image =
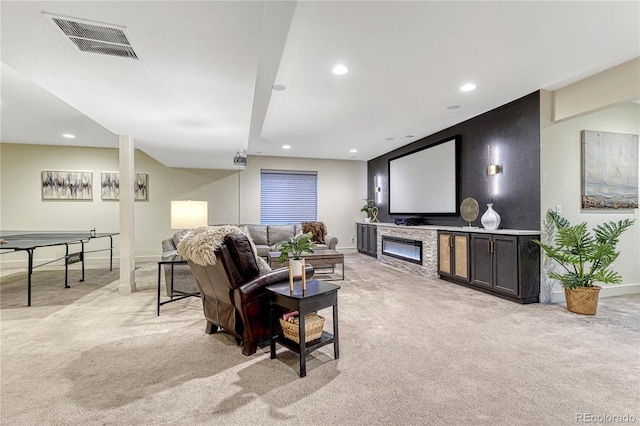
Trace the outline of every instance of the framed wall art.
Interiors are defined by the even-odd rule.
[[[102,200],[119,200],[119,172],[101,172],[101,196]]]
[[[638,148],[639,140],[638,135],[596,131],[582,130],[582,209],[600,210],[605,209],[629,209],[638,208]]]
[[[56,171],[46,170],[41,172],[41,190],[42,200],[78,200],[85,201],[93,199],[93,193],[92,189],[93,181],[93,172],[89,171]]]
[[[119,200],[119,172],[101,172],[101,196],[102,200]],[[134,173],[134,197],[135,201],[148,201],[148,174],[144,173]]]
[[[135,173],[134,180],[134,195],[135,201],[148,201],[148,174],[142,173]]]

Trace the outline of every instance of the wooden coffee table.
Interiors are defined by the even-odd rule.
[[[331,274],[335,274],[335,268],[338,263],[342,265],[340,278],[322,278],[326,280],[344,280],[344,254],[334,250],[327,249],[325,250],[318,250],[313,253],[304,253],[301,257],[305,259],[305,263],[311,265],[316,269],[332,268]],[[269,266],[273,269],[288,266],[288,261],[281,263],[277,261],[280,254],[279,250],[272,252],[268,252],[267,258]]]

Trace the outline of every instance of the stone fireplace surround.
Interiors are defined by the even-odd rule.
[[[527,230],[515,230],[511,229],[489,230],[482,228],[456,227],[448,226],[404,226],[391,223],[368,223],[368,225],[377,225],[377,259],[381,262],[403,270],[419,274],[427,278],[434,279],[439,278],[438,269],[438,231],[446,231],[476,233],[483,233],[517,235],[539,235],[539,231]],[[422,264],[418,264],[388,256],[382,254],[382,237],[385,236],[422,241]]]
[[[383,235],[382,238],[382,247],[381,254],[388,256],[394,257],[414,263],[422,264],[422,241],[395,237],[391,237]]]
[[[438,277],[437,266],[438,260],[437,227],[429,226],[403,226],[387,223],[376,223],[377,227],[377,259],[383,263],[411,272],[419,274],[428,278],[437,279]],[[382,254],[382,237],[385,236],[422,241],[422,264],[417,264]]]

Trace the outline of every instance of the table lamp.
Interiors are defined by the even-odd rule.
[[[186,201],[171,201],[171,229],[192,229],[208,225],[208,201],[196,201],[188,200]]]

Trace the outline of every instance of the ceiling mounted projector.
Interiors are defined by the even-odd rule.
[[[241,166],[245,167],[247,162],[247,157],[244,151],[245,150],[241,150],[236,153],[236,154],[233,160],[234,164],[234,165]]]

